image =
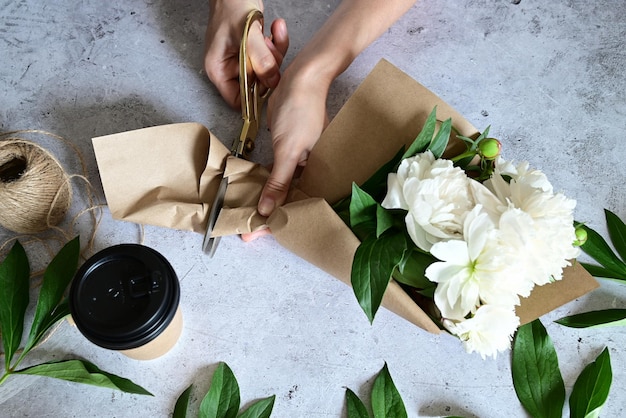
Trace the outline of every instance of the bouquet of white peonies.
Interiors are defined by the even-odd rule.
[[[573,215],[576,202],[555,191],[543,172],[531,168],[527,162],[516,164],[500,157],[501,142],[488,136],[489,128],[475,139],[456,135],[467,144],[466,152],[448,159],[442,157],[453,129],[450,120],[437,122],[435,108],[428,118],[421,132],[407,151],[402,150],[360,187],[353,184],[352,195],[334,207],[361,241],[352,264],[351,283],[360,304],[372,322],[388,283],[393,278],[418,300],[434,302],[434,308],[425,309],[440,326],[460,339],[468,352],[477,352],[484,358],[508,349],[513,335],[521,322],[514,312],[522,297],[528,297],[535,286],[562,279],[562,271],[579,254]]]

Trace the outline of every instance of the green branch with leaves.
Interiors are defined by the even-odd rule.
[[[234,374],[228,365],[222,362],[218,366],[213,375],[209,389],[201,403],[199,412],[197,416],[201,418],[269,418],[273,409],[275,395],[255,401],[246,409],[239,413],[240,403],[240,392],[238,383]],[[173,418],[186,418],[189,407],[190,396],[194,385],[190,385],[180,396],[177,401],[174,409]]]

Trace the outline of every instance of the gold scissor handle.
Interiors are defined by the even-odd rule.
[[[247,16],[245,21],[239,53],[240,76],[240,91],[242,115],[244,123],[240,137],[235,143],[232,150],[232,154],[238,157],[247,157],[250,152],[254,149],[254,142],[258,133],[262,107],[266,99],[270,93],[270,89],[260,92],[261,86],[259,85],[251,68],[247,51],[247,44],[249,31],[253,22],[258,20],[263,27],[263,13],[259,10],[252,10]]]

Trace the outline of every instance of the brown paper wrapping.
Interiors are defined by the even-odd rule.
[[[290,201],[266,219],[257,214],[256,205],[268,172],[257,164],[231,157],[227,149],[203,127],[197,124],[176,124],[143,129],[94,139],[94,148],[107,200],[114,218],[204,233],[209,210],[222,177],[227,176],[229,183],[224,203],[213,232],[214,236],[245,233],[269,226],[278,242],[286,248],[349,285],[352,258],[360,242],[329,206],[349,194],[352,182],[361,183],[405,145],[411,144],[435,105],[438,119],[452,118],[453,125],[460,134],[470,137],[478,135],[477,130],[459,114],[434,94],[383,59],[371,72],[329,125],[313,150],[297,186],[290,195]],[[579,264],[565,269],[563,280],[552,284],[535,288],[529,298],[523,300],[517,311],[522,323],[526,323],[596,288],[598,284]],[[391,281],[383,299],[383,306],[425,330],[435,333],[440,330],[398,284]],[[455,140],[450,143],[445,155],[454,155],[464,150],[463,142]]]

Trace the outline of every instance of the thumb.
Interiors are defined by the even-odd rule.
[[[292,178],[297,165],[297,160],[293,161],[275,161],[270,175],[265,184],[260,197],[258,207],[258,212],[263,216],[270,216],[276,207],[280,206],[285,202]]]

